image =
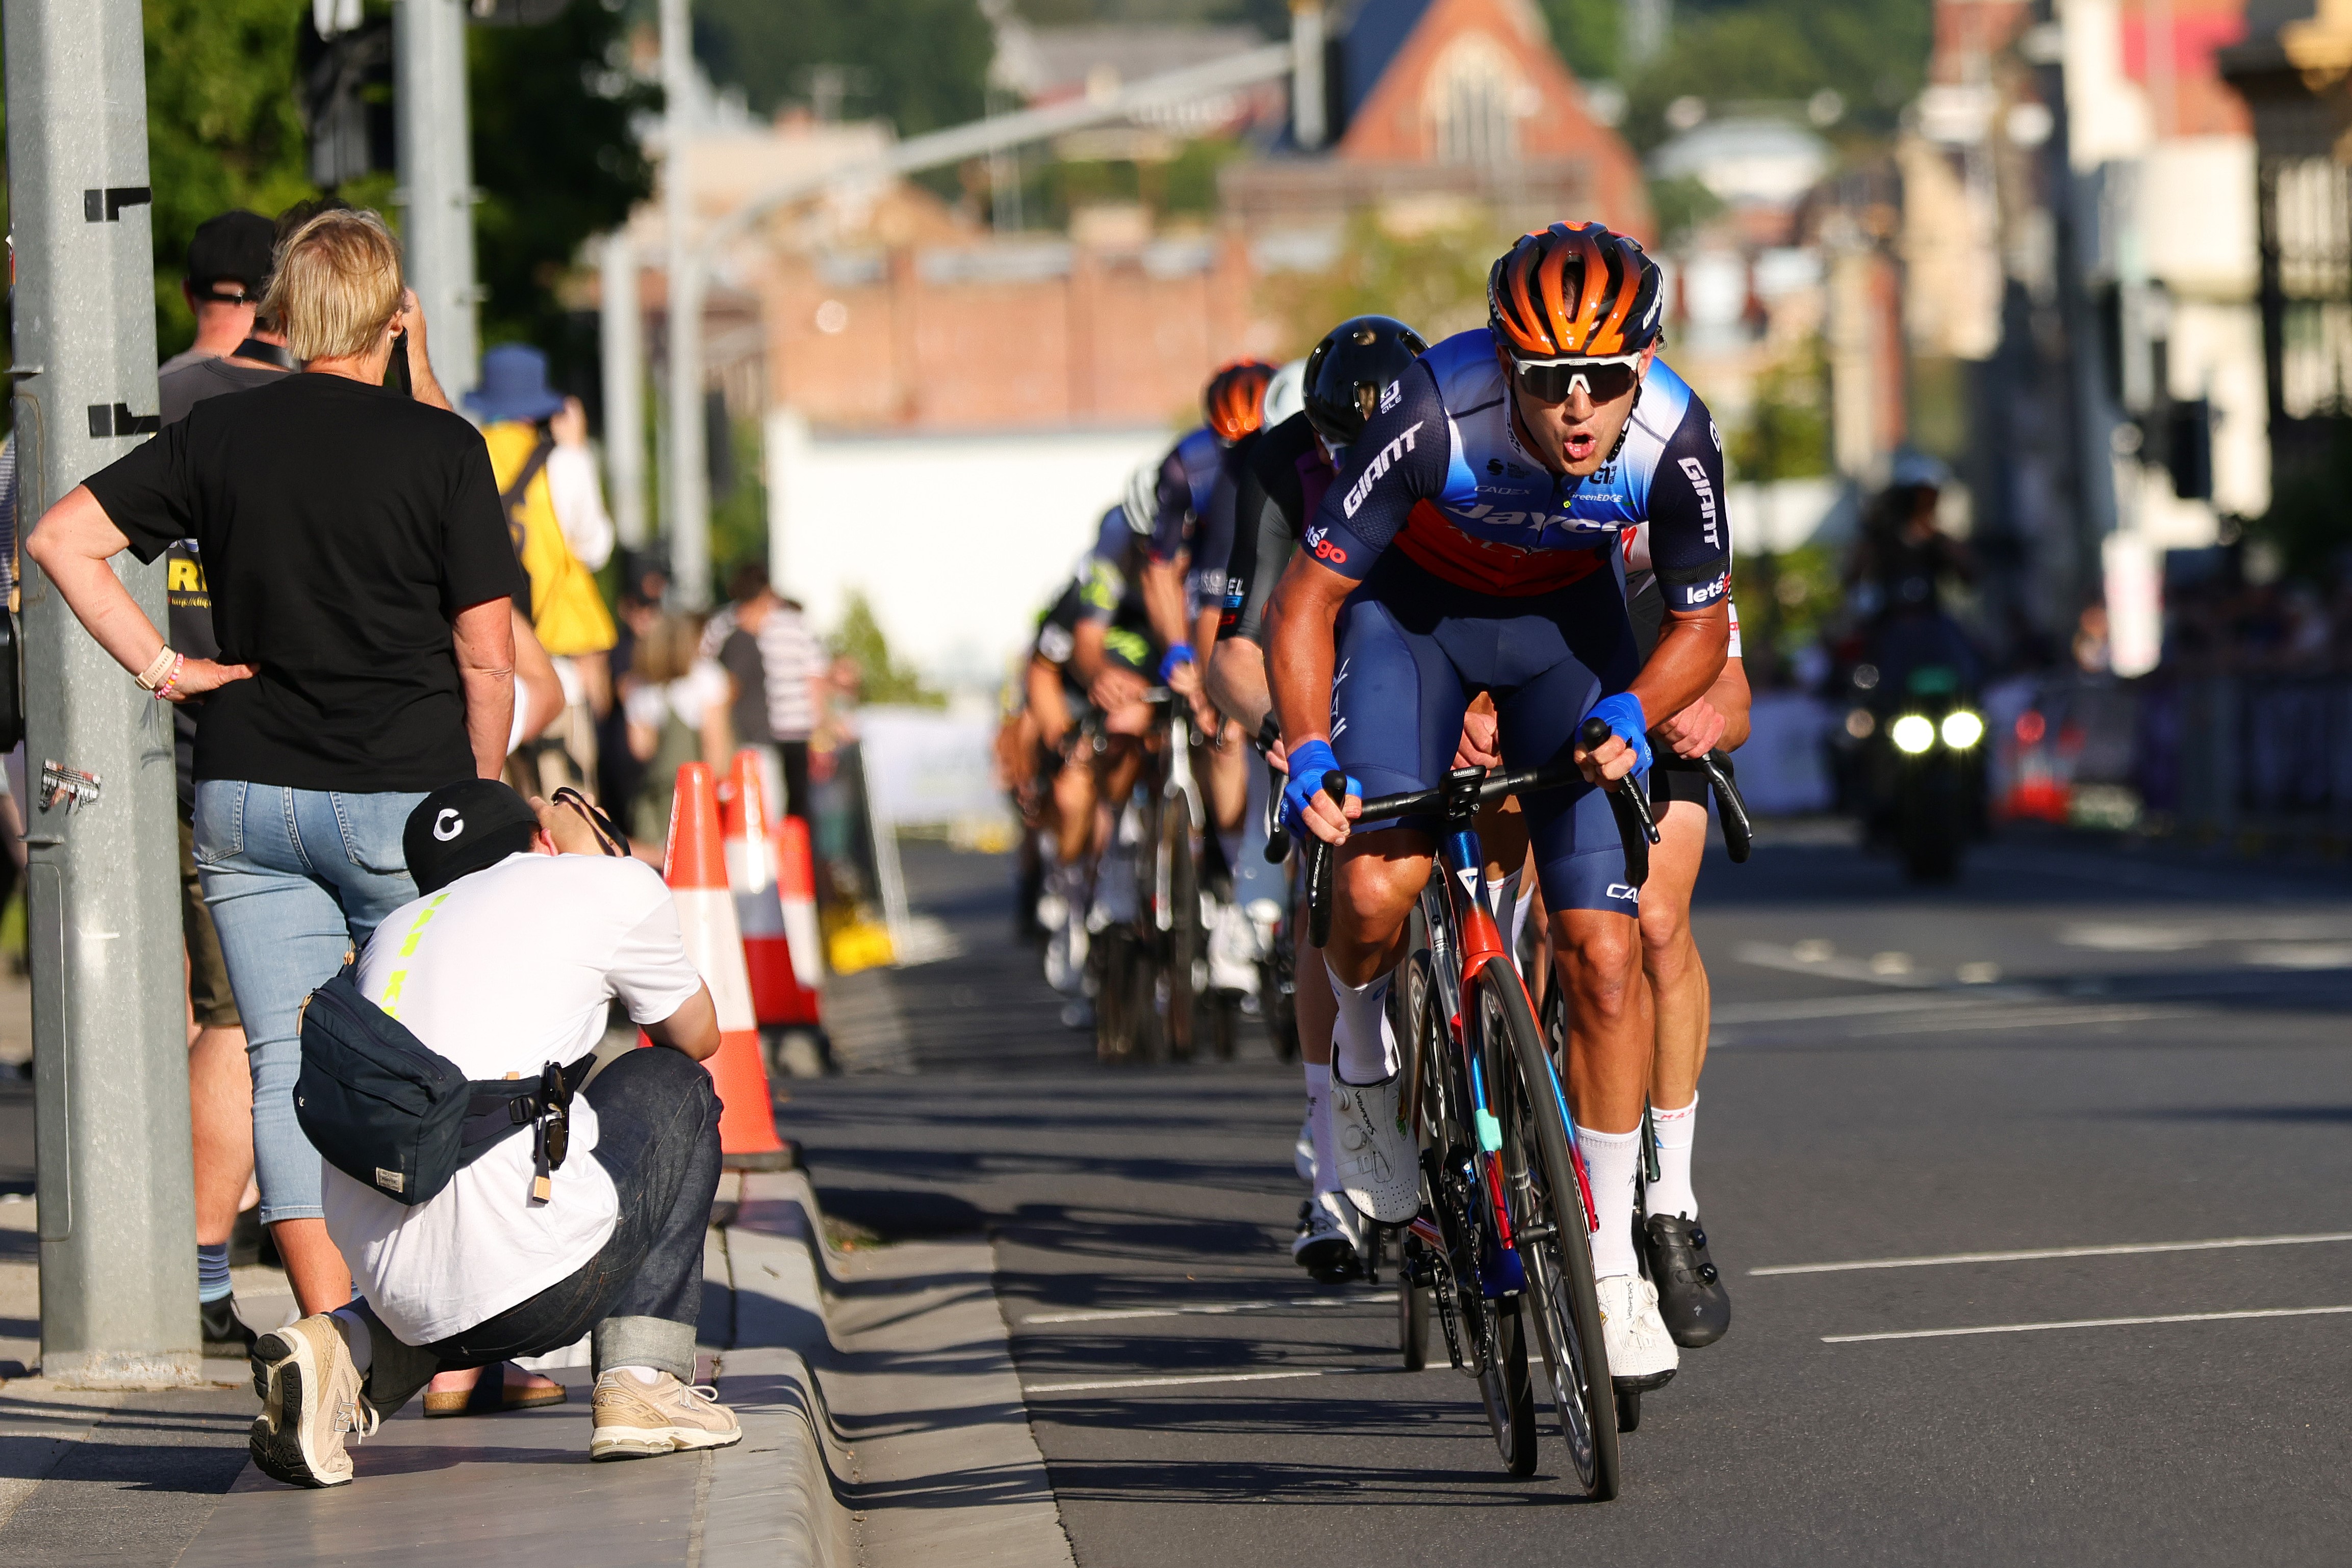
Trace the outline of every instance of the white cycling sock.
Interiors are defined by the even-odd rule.
[[[1518,951],[1522,934],[1534,904],[1538,889],[1531,884],[1519,890],[1512,912],[1509,936],[1509,950],[1515,954]]]
[[[1393,973],[1384,973],[1360,988],[1344,984],[1333,973],[1329,981],[1339,1009],[1333,1035],[1335,1073],[1342,1083],[1362,1086],[1384,1082],[1398,1071],[1400,1061],[1393,1035],[1386,1017],[1386,1001]]]
[[[1639,1273],[1632,1229],[1641,1138],[1639,1130],[1620,1134],[1601,1133],[1578,1124],[1574,1130],[1591,1187],[1597,1227],[1591,1242],[1596,1279]]]
[[[1516,870],[1503,877],[1486,879],[1485,885],[1488,911],[1499,925],[1507,925],[1510,917],[1508,913],[1515,905],[1520,872]]]
[[[1677,1215],[1695,1221],[1698,1211],[1690,1178],[1697,1097],[1695,1092],[1689,1105],[1672,1111],[1652,1107],[1651,1113],[1660,1177],[1648,1187],[1647,1208],[1650,1215]]]
[[[350,1307],[336,1309],[328,1314],[342,1335],[355,1369],[363,1377],[372,1368],[372,1333],[363,1316]]]
[[[1330,1093],[1330,1067],[1327,1064],[1306,1063],[1304,1067],[1307,1091],[1307,1116],[1313,1150],[1314,1188],[1316,1194],[1341,1190],[1334,1152]]]
[[[664,1375],[657,1369],[639,1364],[624,1364],[604,1369],[604,1375],[609,1375],[617,1372],[627,1372],[638,1384],[650,1386],[657,1384]]]

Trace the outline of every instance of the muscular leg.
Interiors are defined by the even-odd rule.
[[[1570,909],[1553,912],[1551,925],[1559,978],[1566,989],[1569,1016],[1569,1095],[1578,1125],[1613,1135],[1637,1133],[1649,1088],[1654,1051],[1654,1028],[1647,988],[1641,981],[1641,949],[1634,918],[1611,912]]]
[[[1055,831],[1059,864],[1064,867],[1080,867],[1090,847],[1095,818],[1095,774],[1086,744],[1082,740],[1054,777],[1051,798],[1056,816]]]
[[[240,1028],[204,1028],[197,1030],[189,1049],[196,1234],[200,1247],[228,1242],[253,1168],[252,1087],[244,1030]]]
[[[1648,1092],[1649,1103],[1662,1111],[1687,1106],[1695,1097],[1707,1044],[1711,988],[1689,927],[1691,895],[1705,847],[1707,818],[1705,807],[1677,800],[1657,817],[1662,841],[1651,851],[1651,871],[1639,904],[1643,962],[1655,1009],[1655,1051]]]

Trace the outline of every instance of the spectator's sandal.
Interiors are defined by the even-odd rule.
[[[427,1418],[452,1417],[534,1408],[568,1402],[568,1389],[562,1385],[536,1388],[526,1385],[509,1385],[506,1381],[506,1364],[482,1368],[483,1375],[469,1391],[424,1394],[424,1416]]]

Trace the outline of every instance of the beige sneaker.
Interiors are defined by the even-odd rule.
[[[732,1411],[717,1401],[715,1389],[684,1384],[667,1372],[649,1386],[626,1371],[617,1369],[602,1375],[593,1387],[594,1427],[591,1450],[591,1460],[635,1458],[684,1450],[720,1448],[739,1442],[743,1435]]]
[[[263,1382],[264,1409],[251,1427],[249,1445],[255,1465],[272,1479],[292,1485],[321,1489],[351,1483],[354,1474],[345,1444],[373,1435],[379,1424],[377,1414],[362,1394],[362,1379],[332,1320],[320,1313],[259,1337],[251,1354]]]

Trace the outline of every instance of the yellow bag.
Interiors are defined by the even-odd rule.
[[[491,424],[484,430],[516,553],[530,581],[531,600],[529,612],[535,632],[550,654],[557,657],[606,652],[616,643],[616,629],[593,576],[570,549],[554,510],[544,458],[553,446],[531,423],[510,421]]]

